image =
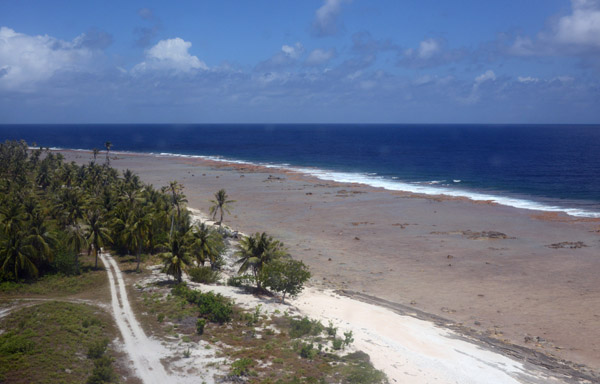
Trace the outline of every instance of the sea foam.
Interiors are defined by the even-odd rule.
[[[162,152],[154,155],[169,157],[196,158],[206,160],[235,164],[258,166],[295,172],[315,177],[321,180],[345,183],[355,183],[388,190],[436,196],[440,195],[461,198],[465,198],[475,201],[484,201],[521,209],[551,212],[560,212],[577,217],[600,218],[600,212],[596,212],[577,208],[571,208],[520,198],[485,193],[459,188],[442,185],[443,181],[436,180],[423,183],[401,181],[395,177],[391,178],[379,176],[373,173],[361,173],[343,172],[314,168],[291,166],[287,164],[272,164],[225,158],[218,156],[188,155]],[[459,184],[462,180],[455,179],[453,183]]]

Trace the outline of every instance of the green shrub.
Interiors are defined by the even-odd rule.
[[[326,331],[329,336],[335,337],[337,332],[337,327],[334,327],[332,321],[329,321],[328,325],[325,329]]]
[[[241,376],[248,375],[250,372],[249,368],[254,365],[254,361],[252,359],[248,358],[243,358],[235,361],[232,365],[232,367],[231,374],[235,376]]]
[[[79,274],[78,266],[76,261],[78,256],[71,250],[66,249],[66,247],[62,247],[54,253],[54,258],[51,267],[57,272],[68,276],[73,275]]]
[[[298,338],[309,334],[313,335],[317,335],[321,333],[323,329],[323,327],[321,323],[315,320],[311,321],[307,316],[299,320],[295,319],[290,319],[290,330],[289,335],[293,338]]]
[[[313,343],[307,344],[309,343],[302,343],[302,345],[300,351],[300,356],[303,358],[312,359],[316,356],[317,352],[318,351],[313,348]]]
[[[193,282],[207,284],[212,284],[217,283],[220,277],[220,273],[218,271],[214,270],[210,267],[196,267],[188,269],[188,274]]]
[[[212,322],[221,323],[229,322],[233,313],[233,308],[229,300],[220,294],[216,294],[212,292],[203,293],[199,291],[188,288],[184,282],[175,286],[171,291],[173,295],[184,298],[189,302],[198,306],[200,315]]]
[[[349,346],[354,340],[352,331],[347,331],[349,332],[344,332],[344,338],[343,342],[344,346]]]
[[[229,322],[233,313],[233,309],[231,304],[228,299],[219,294],[214,294],[213,292],[209,292],[200,295],[197,302],[199,309],[201,315],[205,317],[210,321],[222,324],[222,323]]]
[[[334,338],[332,342],[332,346],[334,350],[339,350],[341,349],[343,344],[343,340],[340,338]]]
[[[239,287],[246,286],[250,286],[255,284],[255,280],[253,276],[249,275],[245,275],[241,276],[231,276],[227,281],[227,285],[230,286]]]
[[[11,332],[0,335],[0,354],[15,354],[19,353],[26,354],[32,352],[35,346],[34,342],[24,335],[17,335]]]
[[[104,340],[98,341],[94,343],[88,347],[87,357],[91,359],[97,359],[102,357],[106,351],[109,341],[106,337]]]
[[[95,384],[116,383],[118,378],[112,366],[113,360],[111,357],[105,355],[101,357],[94,360],[94,368],[91,376],[87,379],[87,384]]]
[[[200,336],[201,335],[204,333],[205,323],[206,325],[206,320],[202,318],[201,318],[197,320],[197,332]]]

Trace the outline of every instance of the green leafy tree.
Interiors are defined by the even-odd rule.
[[[301,292],[304,287],[304,283],[310,278],[311,274],[307,266],[301,261],[285,258],[280,258],[268,262],[263,268],[261,272],[260,278],[265,288],[282,293],[282,304],[285,300],[286,295],[293,297],[297,296]]]
[[[196,259],[197,265],[203,266],[206,261],[209,261],[214,268],[224,246],[222,236],[217,232],[209,227],[205,223],[201,223],[193,228],[191,235],[191,248]]]
[[[175,278],[179,284],[182,280],[183,271],[184,272],[192,262],[191,257],[186,245],[186,238],[185,233],[175,232],[170,241],[162,246],[167,250],[159,255],[162,259],[164,264],[165,272]]]
[[[213,222],[215,219],[217,214],[220,214],[220,218],[218,224],[220,227],[223,222],[224,212],[230,213],[230,209],[231,209],[230,205],[236,201],[234,200],[228,200],[229,197],[224,189],[220,189],[215,195],[215,200],[211,200],[212,205],[210,208],[210,212],[212,215]]]
[[[245,237],[240,240],[236,254],[239,259],[235,262],[240,265],[238,272],[240,274],[245,272],[251,270],[254,276],[258,289],[262,289],[260,277],[261,272],[264,266],[270,262],[281,257],[287,256],[287,252],[282,243],[263,232],[264,233],[257,233],[251,236]]]
[[[88,253],[93,252],[95,259],[95,268],[98,268],[98,256],[101,252],[102,247],[106,244],[109,244],[112,240],[109,234],[109,230],[105,225],[103,216],[99,209],[92,209],[85,214],[85,223],[87,227],[86,232],[86,238],[88,245]]]

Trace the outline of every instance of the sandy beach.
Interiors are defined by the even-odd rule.
[[[343,298],[352,298],[377,305],[451,329],[459,334],[521,359],[543,364],[555,371],[596,375],[600,368],[600,285],[597,278],[600,265],[600,220],[584,219],[451,198],[413,195],[358,185],[334,183],[278,170],[194,159],[118,153],[111,158],[111,165],[119,169],[132,169],[145,182],[160,187],[175,179],[184,184],[189,206],[207,212],[213,194],[222,187],[236,201],[231,215],[225,217],[225,223],[246,233],[266,231],[284,242],[292,255],[308,264],[312,271],[311,289],[334,291]],[[88,153],[63,151],[67,161],[88,162],[92,156]]]

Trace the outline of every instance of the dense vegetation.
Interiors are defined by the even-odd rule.
[[[96,156],[87,166],[64,162],[63,156],[41,148],[29,151],[26,142],[12,142],[0,143],[0,262],[0,281],[35,279],[43,275],[58,272],[66,274],[80,274],[78,255],[83,251],[95,256],[95,267],[99,266],[97,255],[107,246],[118,254],[136,255],[138,269],[143,254],[164,250],[166,267],[178,278],[182,261],[176,258],[192,251],[196,262],[203,265],[205,261],[216,263],[223,242],[205,227],[192,228],[188,212],[184,208],[185,200],[180,183],[174,182],[160,190],[140,182],[139,178],[128,170],[121,175],[108,164],[108,156],[103,164],[97,163]],[[185,259],[186,265],[193,260]]]

